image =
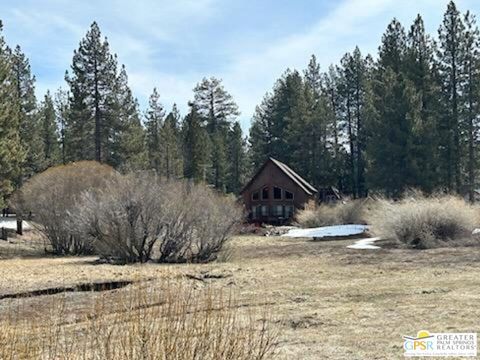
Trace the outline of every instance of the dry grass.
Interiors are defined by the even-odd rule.
[[[422,249],[443,246],[463,244],[472,242],[472,231],[480,225],[480,210],[460,198],[448,195],[425,197],[417,193],[396,202],[380,199],[376,203],[376,207],[369,215],[369,222],[376,235],[386,238],[393,238],[410,247]]]
[[[350,201],[343,203],[339,203],[332,205],[320,205],[297,212],[295,218],[296,223],[302,227],[311,228],[325,226],[347,224],[361,224],[365,223],[364,216],[364,212],[365,200],[356,200],[354,201]]]
[[[413,335],[421,329],[437,332],[479,332],[478,319],[480,315],[480,251],[465,247],[430,249],[424,251],[396,248],[368,251],[346,249],[354,240],[319,242],[280,237],[241,236],[233,239],[231,259],[224,263],[172,265],[151,264],[120,266],[92,264],[92,258],[60,258],[14,259],[0,261],[0,294],[61,285],[124,279],[154,279],[151,285],[160,288],[170,281],[183,281],[187,290],[195,290],[196,294],[221,289],[235,292],[236,315],[248,323],[249,316],[255,318],[258,330],[262,327],[263,311],[266,305],[274,316],[266,321],[279,335],[277,354],[279,359],[403,359],[402,335]],[[14,308],[18,321],[48,322],[51,314],[43,309],[55,309],[66,298],[69,321],[85,319],[94,304],[116,302],[120,296],[128,299],[129,287],[101,293],[75,293],[19,299],[0,300],[0,317],[6,318]],[[115,317],[116,311],[112,307],[110,316]]]
[[[258,323],[253,314],[241,317],[232,296],[225,297],[221,291],[209,289],[198,292],[180,285],[171,284],[158,289],[152,286],[138,285],[131,287],[115,298],[99,297],[86,302],[84,311],[73,318],[70,313],[72,303],[62,296],[42,310],[50,315],[46,320],[38,317],[22,319],[14,305],[6,313],[6,317],[0,320],[0,359],[103,359],[107,360],[134,359],[196,359],[203,360],[243,359],[247,360],[271,358],[274,349],[276,337],[265,315]]]

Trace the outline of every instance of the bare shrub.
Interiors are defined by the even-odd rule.
[[[162,262],[205,262],[214,260],[224,244],[233,232],[235,226],[241,218],[241,212],[234,200],[218,194],[202,185],[196,185],[184,182],[168,181],[147,173],[138,173],[115,178],[103,190],[86,192],[82,198],[80,209],[76,214],[74,221],[77,232],[87,234],[94,246],[97,253],[105,257],[127,262],[145,262],[151,260]]]
[[[412,196],[406,197],[396,203],[385,199],[377,199],[375,208],[369,213],[369,222],[376,235],[386,238],[393,238],[410,247],[422,249],[451,244],[462,243],[463,240],[471,238],[472,231],[479,223],[480,218],[478,208],[466,203],[463,199],[448,195],[439,195],[428,198],[416,193]]]
[[[18,319],[14,315],[0,320],[0,359],[103,359],[107,360],[136,359],[218,360],[229,359],[259,360],[273,357],[276,345],[277,335],[269,326],[270,318],[268,310],[247,313],[240,308],[232,296],[225,296],[221,291],[209,289],[196,292],[182,285],[168,284],[160,289],[138,285],[126,289],[112,298],[102,296],[88,301],[82,307],[82,317],[71,317],[71,305],[65,296],[45,307],[44,314],[51,315],[44,319],[34,317],[26,319]]]
[[[332,205],[327,205],[323,204],[318,206],[305,209],[297,212],[295,219],[297,224],[305,228],[347,224],[361,224],[365,223],[364,216],[364,200],[356,200],[343,203],[339,203]]]
[[[221,195],[202,185],[196,185],[183,183],[177,188],[178,192],[174,199],[172,222],[169,234],[160,241],[160,262],[207,262],[215,260],[225,243],[233,233],[243,216],[241,208],[236,203],[234,198]]]
[[[92,246],[83,235],[72,231],[71,217],[77,209],[76,205],[82,192],[103,187],[107,181],[117,175],[111,167],[92,161],[82,161],[74,163],[51,168],[31,178],[24,185],[13,197],[12,204],[20,216],[27,217],[33,214],[33,223],[44,235],[51,246],[51,250],[56,254],[85,254],[92,252]]]

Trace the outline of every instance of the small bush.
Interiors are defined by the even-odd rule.
[[[71,164],[53,167],[31,178],[24,185],[13,197],[12,204],[20,216],[27,217],[33,213],[33,224],[41,231],[48,241],[53,252],[60,255],[71,254],[87,254],[92,252],[92,247],[83,234],[72,232],[71,218],[77,210],[77,203],[82,192],[93,189],[102,188],[111,179],[117,176],[115,172],[111,167],[92,161],[82,161]]]
[[[296,223],[303,227],[309,228],[334,225],[351,224],[364,224],[364,200],[356,200],[343,203],[339,203],[334,205],[320,205],[316,207],[310,208],[297,212],[296,217]]]
[[[454,245],[472,237],[472,230],[479,225],[479,213],[478,209],[459,198],[447,195],[441,195],[429,197],[424,197],[417,193],[413,196],[394,202],[383,199],[377,200],[375,208],[369,213],[369,221],[375,234],[384,238],[393,238],[409,247],[423,249],[450,244]]]
[[[86,192],[82,197],[73,220],[77,233],[87,234],[97,253],[104,257],[127,262],[145,262],[151,260],[162,262],[206,262],[214,260],[242,217],[240,208],[235,204],[235,200],[218,194],[202,185],[196,185],[184,182],[162,180],[156,176],[144,173],[138,173],[115,178],[103,189]]]

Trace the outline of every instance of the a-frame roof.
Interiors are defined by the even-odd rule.
[[[313,194],[317,193],[317,189],[310,184],[298,174],[285,164],[271,157],[260,167],[260,168],[248,183],[243,188],[240,193],[243,193],[263,170],[270,161],[275,165],[287,176],[304,191],[309,195],[313,195]]]

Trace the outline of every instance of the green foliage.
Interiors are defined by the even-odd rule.
[[[160,101],[160,95],[155,87],[149,99],[149,107],[146,113],[145,119],[146,133],[146,144],[149,164],[149,168],[154,170],[160,173],[162,168],[161,141],[161,136],[160,132],[162,127],[165,114],[164,109]]]
[[[40,104],[38,118],[39,119],[38,123],[39,127],[38,131],[41,142],[41,148],[40,157],[41,165],[40,169],[43,170],[60,163],[60,148],[58,138],[56,120],[56,113],[53,100],[49,91],[47,92],[42,103]]]
[[[193,88],[194,98],[187,116],[182,120],[175,105],[167,117],[156,88],[152,93],[148,109],[142,119],[138,104],[129,86],[125,66],[120,67],[95,21],[74,52],[70,73],[66,74],[69,91],[58,90],[53,101],[49,93],[38,105],[35,96],[35,80],[28,61],[18,45],[12,53],[1,37],[0,90],[0,197],[4,200],[13,189],[34,174],[52,165],[81,160],[95,159],[121,169],[152,169],[166,178],[186,178],[206,182],[220,190],[237,193],[246,181],[250,169],[258,169],[269,156],[286,162],[317,187],[333,185],[354,198],[363,197],[373,191],[396,197],[410,186],[431,193],[438,189],[467,193],[473,201],[478,175],[480,92],[480,36],[475,17],[469,12],[462,14],[452,0],[448,5],[438,33],[438,44],[427,34],[421,15],[417,17],[406,33],[399,20],[393,19],[384,33],[376,60],[362,53],[358,47],[345,54],[338,65],[332,65],[324,73],[313,54],[304,71],[286,70],[255,109],[247,143],[238,123],[239,110],[232,96],[217,77],[204,78]]]
[[[202,125],[201,119],[195,105],[191,104],[190,112],[187,115],[184,120],[182,128],[183,142],[184,166],[184,176],[197,182],[202,181],[206,182],[207,178],[207,173],[211,165],[211,146],[209,136],[206,130]]]
[[[5,199],[13,192],[15,182],[21,175],[21,166],[25,157],[25,152],[21,142],[20,131],[21,116],[19,99],[16,95],[17,84],[12,69],[11,53],[4,40],[2,33],[2,25],[0,21],[0,207],[5,206]]]
[[[114,163],[112,156],[112,141],[116,139],[115,131],[119,126],[117,112],[119,108],[116,101],[117,73],[117,58],[111,54],[107,40],[103,39],[98,24],[94,21],[85,37],[81,41],[78,49],[74,51],[71,69],[72,74],[67,74],[66,79],[70,87],[71,97],[70,114],[66,129],[68,144],[69,160],[92,159],[101,162]]]
[[[160,149],[163,168],[161,172],[167,179],[174,178],[181,178],[183,174],[183,166],[182,145],[179,125],[180,115],[175,104],[174,105],[171,112],[166,117],[160,130]]]
[[[15,81],[15,94],[20,120],[20,138],[23,146],[26,152],[26,157],[22,169],[22,174],[18,181],[20,184],[25,176],[25,178],[31,177],[36,172],[42,170],[43,165],[41,140],[39,132],[40,130],[38,122],[35,92],[35,79],[31,72],[31,68],[28,60],[19,45],[16,47],[12,55],[12,70]]]
[[[146,168],[147,164],[147,151],[145,147],[145,131],[142,125],[138,108],[138,102],[133,96],[128,84],[128,78],[124,65],[116,81],[115,94],[115,106],[114,111],[117,117],[117,122],[112,145],[111,163],[114,167],[131,170],[141,170]]]
[[[228,144],[227,149],[228,165],[227,188],[227,192],[238,194],[242,187],[248,180],[247,176],[248,174],[246,152],[246,141],[243,137],[242,131],[239,123],[235,122],[232,129],[228,135]]]

